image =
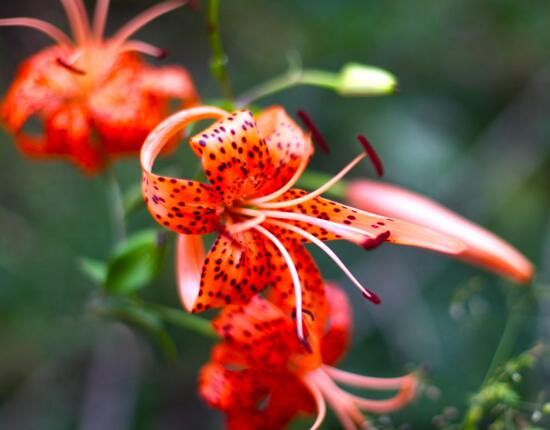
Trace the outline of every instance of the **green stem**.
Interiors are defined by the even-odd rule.
[[[181,310],[161,305],[151,304],[145,306],[156,313],[163,320],[172,324],[195,332],[204,336],[216,339],[219,337],[212,327],[210,321],[194,315],[189,314]]]
[[[333,73],[316,70],[298,70],[291,68],[287,72],[259,85],[243,94],[236,103],[238,107],[244,107],[259,99],[299,85],[309,85],[322,87],[332,89],[336,88],[337,75]]]
[[[218,81],[220,85],[225,98],[232,103],[233,100],[233,94],[228,75],[227,68],[227,55],[225,54],[221,38],[219,18],[219,6],[220,0],[209,0],[207,14],[208,35],[212,53],[210,63],[211,72]]]
[[[113,234],[115,238],[115,242],[118,243],[123,242],[126,238],[125,211],[122,193],[113,168],[108,166],[105,171],[105,177],[107,189],[107,195],[109,208],[111,215]]]
[[[507,360],[512,352],[517,335],[521,327],[523,313],[522,312],[525,301],[522,297],[518,302],[515,294],[508,294],[508,302],[509,314],[502,335],[483,382],[482,387],[488,383],[496,368]]]

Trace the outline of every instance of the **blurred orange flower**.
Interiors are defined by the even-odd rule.
[[[197,95],[188,72],[182,67],[172,66],[158,68],[147,65],[138,54],[145,54],[160,58],[165,55],[165,51],[144,42],[130,39],[136,31],[155,18],[186,3],[182,1],[169,1],[158,4],[134,18],[109,38],[103,38],[109,0],[97,0],[93,23],[89,19],[82,0],[61,0],[71,25],[74,41],[53,25],[37,19],[20,17],[0,20],[0,25],[32,27],[49,35],[57,43],[32,56],[21,66],[1,106],[1,117],[7,129],[15,135],[16,143],[25,154],[35,157],[67,158],[89,174],[101,169],[110,158],[125,154],[135,154],[150,131],[169,113],[171,99],[180,100],[187,106],[197,102]],[[43,121],[42,131],[37,136],[23,128],[33,116]]]
[[[458,237],[466,244],[465,249],[456,256],[461,259],[507,277],[519,283],[528,283],[532,280],[534,273],[534,266],[527,258],[506,242],[492,233],[475,224],[437,203],[425,197],[408,190],[393,185],[365,179],[351,181],[347,191],[347,197],[352,204],[362,209],[401,219],[421,225],[427,226],[434,230]]]
[[[228,306],[214,322],[214,327],[223,338],[223,342],[214,347],[210,362],[201,369],[199,380],[199,392],[208,404],[226,413],[229,430],[275,430],[283,428],[300,413],[312,414],[317,408],[317,418],[311,429],[317,429],[323,423],[327,402],[346,430],[365,428],[366,420],[362,412],[387,413],[403,407],[413,399],[416,391],[417,379],[414,374],[396,378],[380,378],[358,375],[331,367],[347,349],[352,325],[351,310],[345,294],[334,286],[326,286],[327,296],[322,288],[317,303],[323,303],[322,309],[313,309],[316,318],[307,319],[306,324],[312,346],[309,350],[299,343],[294,332],[294,319],[270,302],[257,296],[244,307]],[[393,397],[383,400],[371,400],[345,391],[336,384],[378,391],[398,391]]]
[[[297,316],[304,310],[303,284],[318,272],[302,243],[311,242],[327,253],[369,300],[379,303],[378,297],[363,287],[324,241],[338,239],[346,239],[367,249],[375,247],[386,241],[422,247],[448,253],[459,253],[463,246],[460,240],[405,222],[362,211],[319,197],[355,165],[367,156],[368,151],[360,154],[334,178],[318,189],[309,193],[293,187],[307,166],[313,152],[310,136],[302,131],[281,107],[270,107],[255,118],[248,110],[230,114],[218,108],[203,106],[179,112],[166,120],[151,133],[142,147],[143,193],[149,210],[158,223],[180,234],[178,266],[181,296],[186,308],[194,312],[227,305],[245,303],[268,286],[288,276],[291,282],[282,284],[283,294],[294,297]],[[151,172],[155,158],[172,137],[192,122],[204,119],[217,119],[213,125],[190,139],[191,148],[201,159],[204,173],[211,184],[157,175]],[[201,239],[195,236],[220,232],[208,254],[205,256]],[[296,318],[298,337],[304,339],[301,318]]]

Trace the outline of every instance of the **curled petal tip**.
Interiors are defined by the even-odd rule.
[[[351,183],[347,191],[347,197],[352,204],[361,209],[416,224],[456,239],[456,245],[451,253],[463,260],[501,275],[521,284],[528,284],[534,276],[534,266],[530,261],[512,246],[497,236],[437,203],[427,198],[396,186],[369,180],[356,180]]]

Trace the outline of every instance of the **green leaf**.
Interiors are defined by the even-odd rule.
[[[106,279],[104,286],[108,291],[123,294],[130,294],[146,286],[161,270],[166,251],[166,244],[164,233],[159,233],[152,230],[146,230],[134,234],[116,248],[114,253],[109,262]]]
[[[79,260],[79,268],[82,273],[90,280],[95,283],[99,285],[103,285],[107,277],[107,266],[105,262],[85,257],[81,257]]]
[[[341,70],[339,74],[339,79],[335,88],[338,93],[343,96],[365,96],[384,95],[389,94],[395,91],[397,87],[397,80],[394,75],[387,71],[377,67],[365,65],[357,63],[347,63]]]

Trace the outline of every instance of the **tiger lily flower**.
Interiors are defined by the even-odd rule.
[[[187,70],[177,66],[156,68],[148,65],[141,59],[140,53],[160,58],[166,54],[163,50],[141,41],[131,39],[134,33],[147,23],[161,15],[183,5],[186,2],[173,0],[158,4],[134,18],[106,40],[103,36],[109,4],[109,0],[97,0],[93,22],[90,22],[82,0],[61,0],[71,25],[74,41],[56,26],[38,19],[24,17],[0,19],[0,26],[20,26],[31,27],[44,33],[55,41],[55,45],[42,50],[25,61],[19,70],[0,108],[0,117],[8,131],[14,134],[17,145],[25,155],[42,158],[67,158],[86,172],[93,173],[101,169],[110,158],[121,155],[137,153],[148,133],[169,114],[171,100],[179,100],[186,106],[197,103],[197,95]],[[43,122],[43,130],[37,135],[23,129],[33,116]]]
[[[301,413],[312,414],[317,410],[317,417],[310,429],[318,429],[323,422],[328,403],[345,430],[352,430],[370,428],[363,412],[383,414],[402,408],[414,398],[417,384],[417,377],[413,374],[395,378],[382,378],[358,375],[332,367],[348,347],[352,322],[350,306],[345,294],[334,286],[327,286],[325,300],[329,305],[324,311],[315,308],[315,319],[306,323],[312,339],[312,348],[309,352],[298,342],[294,333],[294,320],[281,309],[258,295],[243,307],[232,305],[226,308],[214,322],[214,327],[224,340],[213,349],[210,362],[202,368],[199,377],[199,393],[209,405],[226,413],[228,430],[277,430],[285,427],[290,421]],[[373,400],[344,391],[342,385],[368,390],[385,391],[398,391],[393,397],[383,400]]]
[[[179,278],[182,301],[187,310],[195,312],[231,304],[242,304],[284,276],[291,275],[293,290],[284,293],[294,296],[297,316],[304,310],[300,270],[309,265],[304,260],[308,254],[301,243],[310,242],[321,248],[345,273],[368,300],[379,303],[378,297],[362,285],[333,251],[324,242],[328,240],[346,239],[367,249],[389,242],[422,247],[450,254],[460,252],[463,246],[461,241],[416,225],[366,212],[319,197],[367,155],[364,151],[331,180],[317,190],[308,193],[294,187],[306,167],[314,151],[309,135],[303,132],[281,107],[270,107],[255,118],[252,113],[244,110],[230,114],[216,107],[202,106],[182,111],[165,120],[147,138],[142,148],[141,159],[143,174],[142,191],[149,211],[158,223],[179,233]],[[193,122],[206,119],[217,120],[210,127],[190,139],[191,148],[201,160],[204,173],[211,184],[196,181],[156,175],[152,171],[154,161],[161,150],[180,131]],[[220,232],[209,252],[205,255],[200,235]],[[302,317],[297,317],[296,327],[299,338],[305,341]]]
[[[397,186],[370,180],[362,179],[351,181],[347,189],[348,200],[354,205],[364,210],[372,211],[418,224],[428,226],[434,230],[459,237],[466,244],[466,248],[457,255],[458,258],[509,278],[517,283],[526,284],[532,280],[534,273],[534,266],[529,260],[509,244],[492,233],[478,226],[439,204],[423,196]]]

